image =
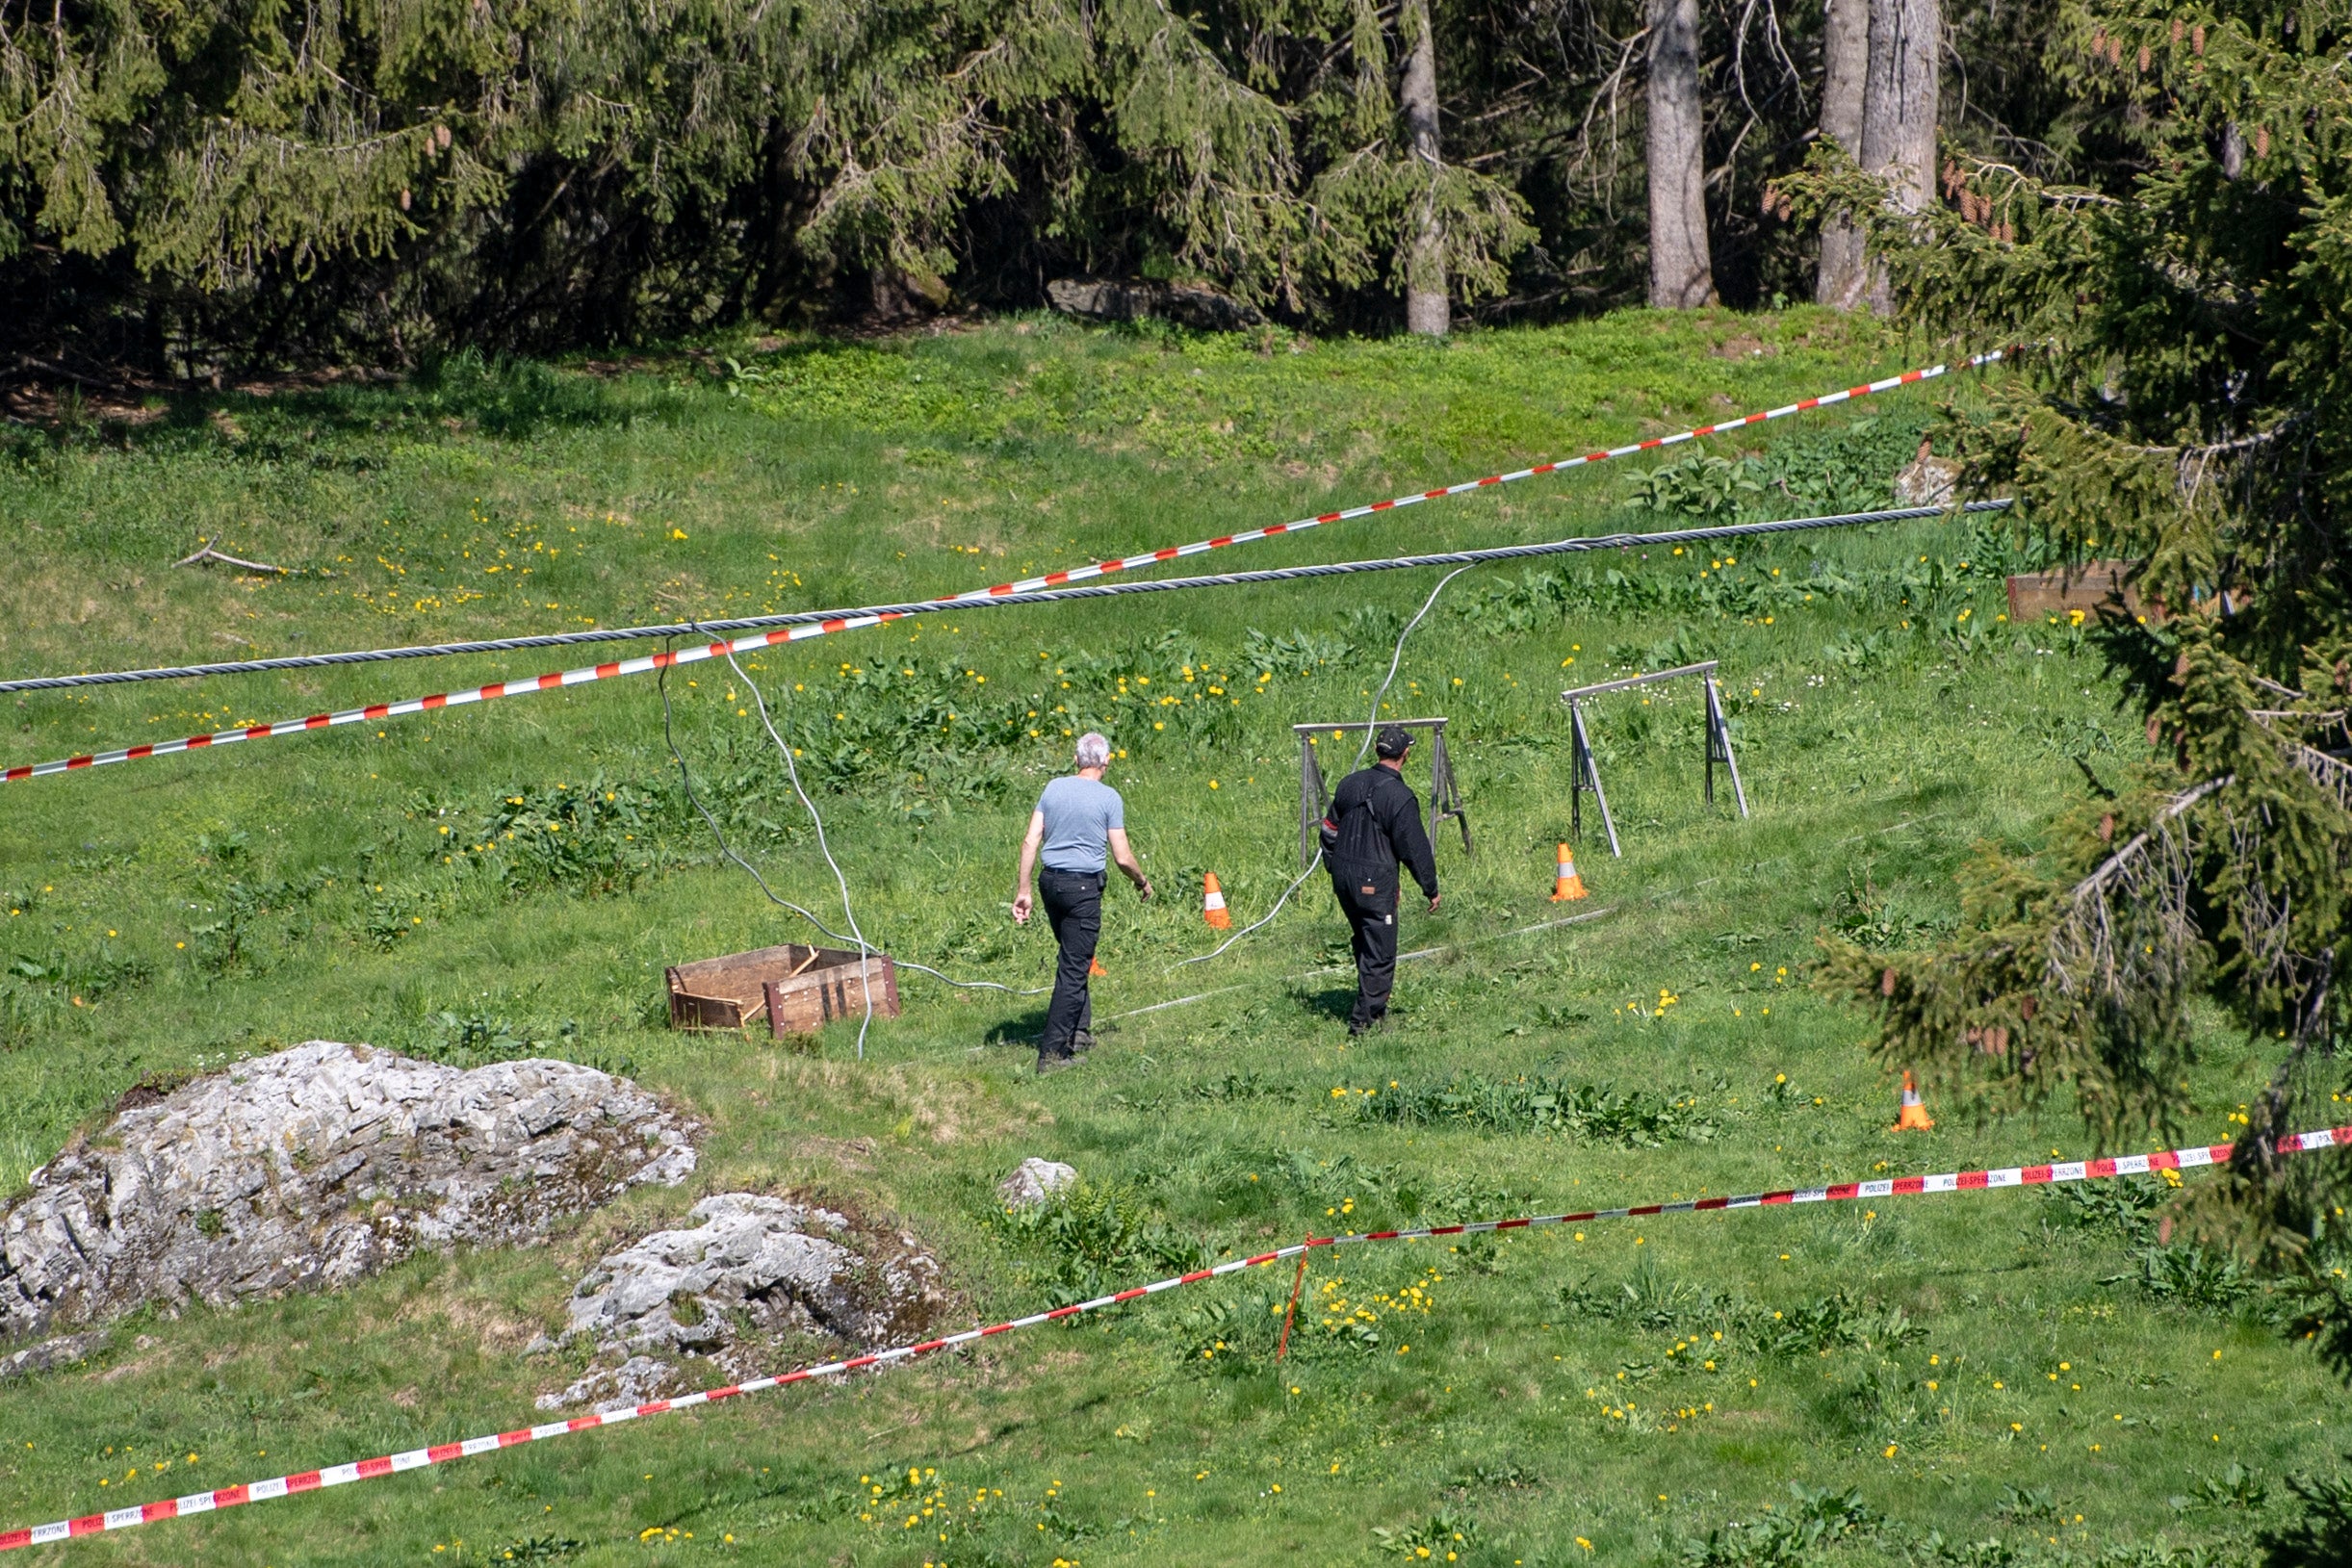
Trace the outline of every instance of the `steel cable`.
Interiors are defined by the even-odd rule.
[[[609,642],[671,638],[691,633],[731,632],[875,617],[902,618],[918,614],[1209,586],[1297,580],[1304,578],[1608,549],[1701,542],[1817,528],[1921,519],[1946,514],[1946,506],[1924,506],[1643,534],[1617,533],[1537,545],[1188,578],[1037,590],[969,601],[927,600],[868,606],[449,643],[0,681],[0,694],[518,651]],[[2002,500],[1966,503],[1963,512],[1998,510],[2011,502]]]

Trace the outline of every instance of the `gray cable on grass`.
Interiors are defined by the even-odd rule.
[[[674,737],[671,707],[666,691],[667,666],[658,672],[657,690],[661,703],[665,742],[679,768],[685,796],[709,826],[725,856],[734,861],[752,877],[767,900],[802,917],[828,938],[840,943],[850,940],[832,930],[813,913],[776,893],[756,866],[731,845],[717,821],[694,790],[686,762]]]
[[[1941,505],[1893,509],[1637,534],[1587,536],[1549,543],[1178,578],[1091,584],[969,600],[930,600],[841,609],[806,611],[715,621],[651,626],[180,666],[0,681],[0,694],[227,675],[672,637],[685,633],[737,631],[871,616],[901,617],[1113,596],[1292,580],[1356,573],[1518,558],[1599,550],[1700,543],[1786,532],[1918,520],[1948,515]],[[1964,515],[2004,509],[2013,503],[2003,499],[1964,503]]]

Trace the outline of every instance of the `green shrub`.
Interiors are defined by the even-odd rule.
[[[653,831],[664,812],[661,792],[644,784],[607,780],[601,771],[584,784],[530,784],[495,799],[461,840],[451,823],[436,824],[443,854],[487,869],[511,892],[556,886],[593,895],[616,892],[635,885],[656,863]]]
[[[1462,1123],[1493,1132],[1552,1131],[1628,1146],[1658,1147],[1678,1141],[1709,1142],[1719,1132],[1719,1123],[1701,1109],[1696,1091],[1674,1091],[1665,1093],[1528,1076],[1507,1082],[1466,1070],[1439,1084],[1409,1086],[1393,1083],[1357,1099],[1358,1113],[1367,1119],[1398,1123]]]
[[[1058,1191],[1042,1203],[1008,1208],[991,1221],[1006,1238],[1043,1254],[1040,1272],[1057,1305],[1086,1299],[1129,1284],[1148,1273],[1186,1272],[1202,1266],[1204,1255],[1199,1242],[1150,1217],[1139,1202],[1123,1191],[1078,1182]]]

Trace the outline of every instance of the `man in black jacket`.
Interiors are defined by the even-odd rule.
[[[1350,1017],[1350,1035],[1360,1035],[1376,1027],[1385,1015],[1399,945],[1396,922],[1401,887],[1400,861],[1409,868],[1434,912],[1440,903],[1433,852],[1420,819],[1420,802],[1400,774],[1412,738],[1402,727],[1388,726],[1376,738],[1377,765],[1357,771],[1341,781],[1323,824],[1322,838],[1336,898],[1351,926],[1359,990]]]

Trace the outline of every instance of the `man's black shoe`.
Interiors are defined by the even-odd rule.
[[[1040,1055],[1036,1065],[1036,1074],[1041,1077],[1054,1073],[1076,1065],[1075,1055],[1053,1056]]]
[[[1073,1053],[1082,1055],[1090,1051],[1097,1042],[1097,1037],[1089,1030],[1079,1030],[1074,1033],[1072,1043]]]

